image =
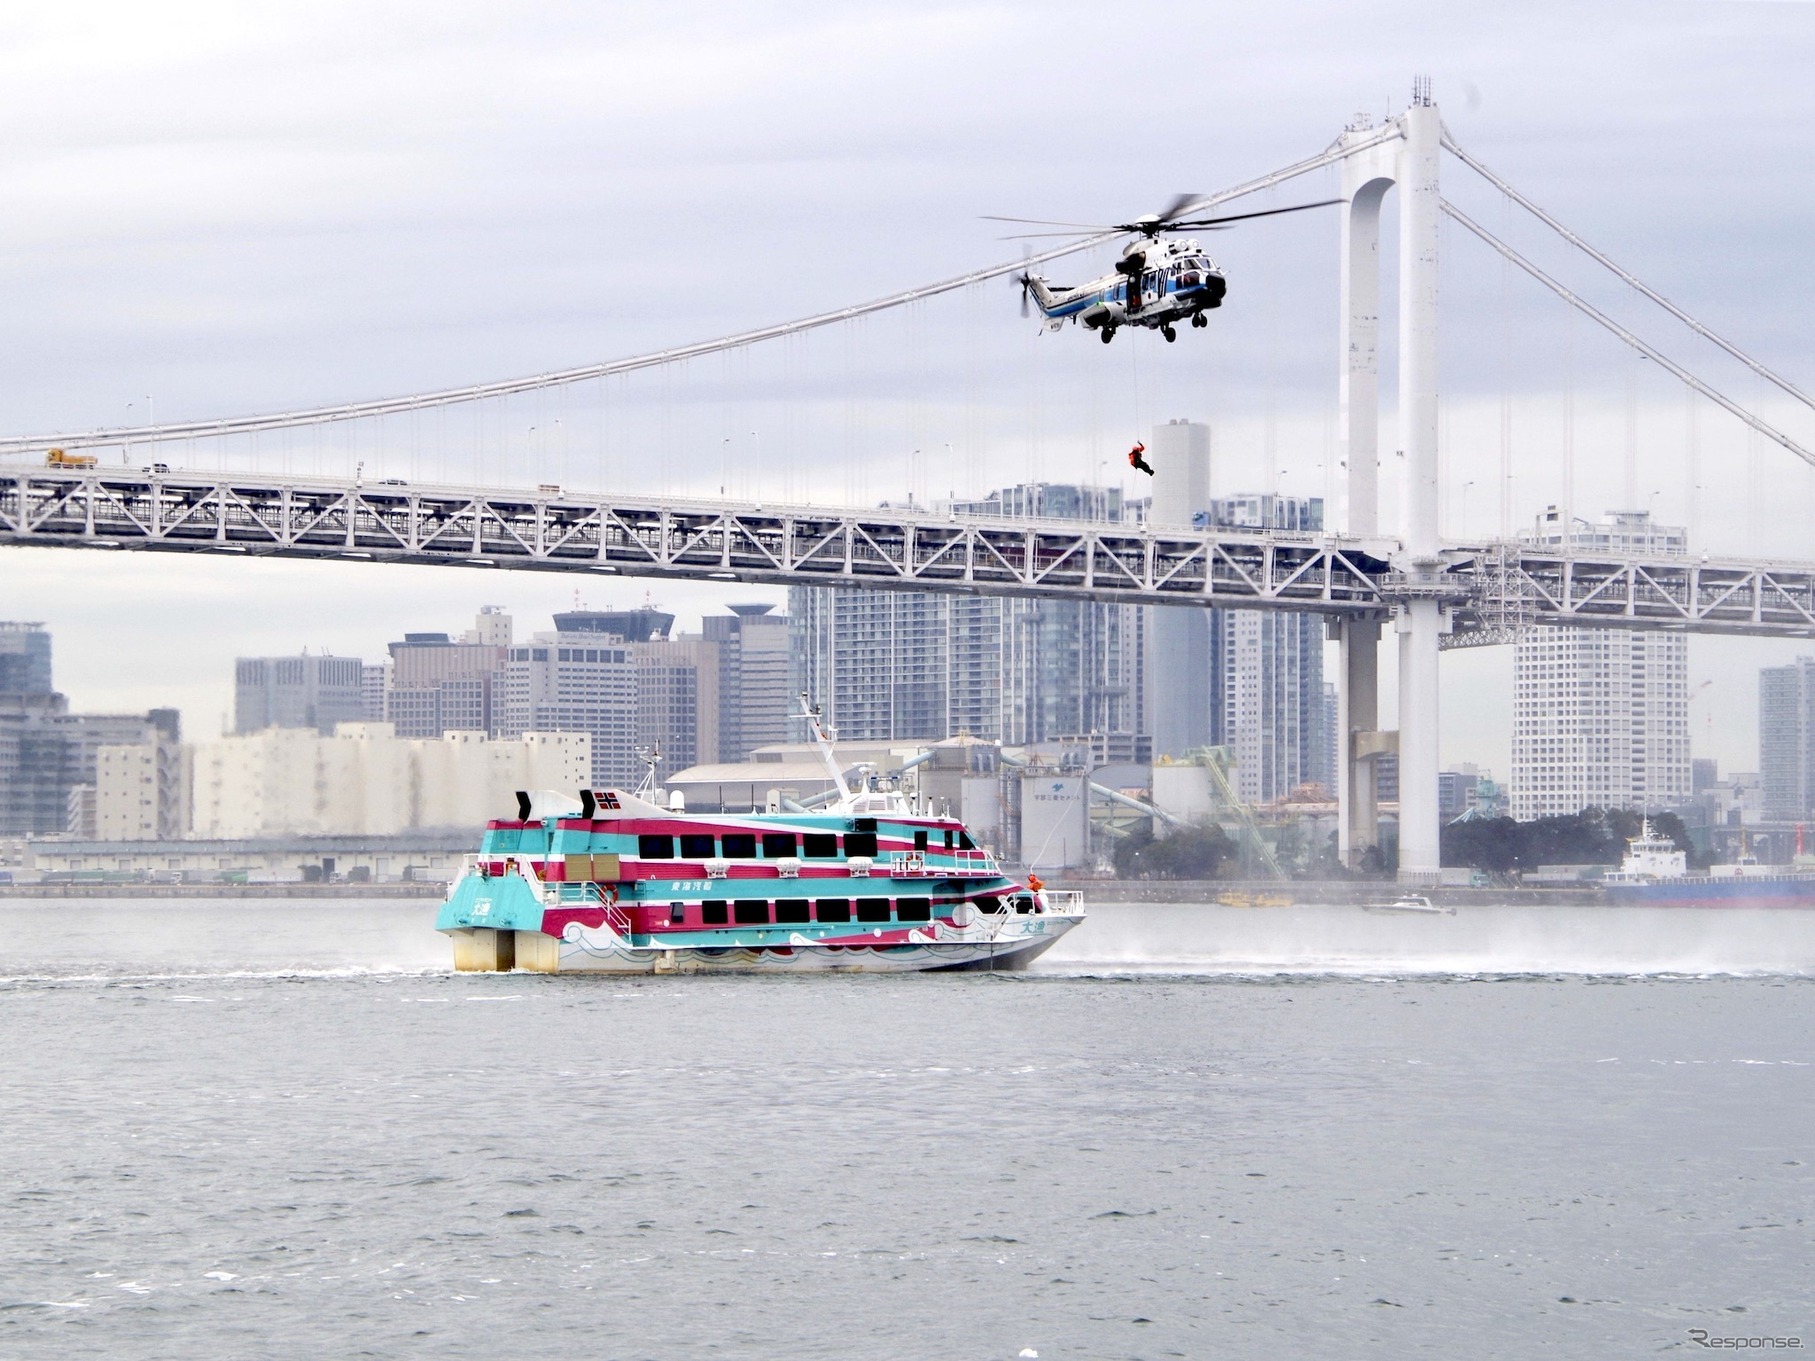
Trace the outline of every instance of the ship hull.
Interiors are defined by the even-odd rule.
[[[991,937],[977,931],[941,932],[923,941],[870,945],[797,943],[788,945],[656,946],[570,923],[559,940],[538,931],[453,930],[457,967],[486,971],[514,969],[563,974],[651,975],[713,973],[896,973],[1024,970],[1079,921],[1077,917],[1047,916],[1029,920],[1016,919]]]
[[[1646,907],[1739,908],[1815,908],[1815,877],[1799,878],[1719,879],[1693,878],[1634,885],[1607,885],[1605,890],[1612,905]]]

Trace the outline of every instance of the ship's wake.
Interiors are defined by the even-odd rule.
[[[1460,909],[1456,916],[1389,916],[1369,913],[1356,906],[1305,905],[1286,908],[1246,909],[1203,904],[1108,904],[1091,906],[1087,920],[1032,968],[1037,975],[1410,976],[1606,975],[1615,976],[1771,975],[1815,978],[1815,911],[1792,909],[1668,909],[1499,905]]]

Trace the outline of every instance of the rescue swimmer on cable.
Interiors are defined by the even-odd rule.
[[[1206,312],[1221,306],[1227,287],[1224,273],[1194,239],[1173,239],[1166,234],[1188,230],[1220,230],[1235,222],[1338,204],[1338,199],[1215,217],[1187,218],[1182,214],[1200,196],[1182,193],[1163,211],[1118,224],[1088,224],[990,216],[986,220],[1073,229],[1066,231],[1021,234],[1010,239],[1074,235],[1079,231],[1114,231],[1135,234],[1115,264],[1114,272],[1078,286],[1057,285],[1029,271],[1020,276],[1023,315],[1027,316],[1030,298],[1039,305],[1047,329],[1056,330],[1070,320],[1097,332],[1106,345],[1124,324],[1158,330],[1169,343],[1177,340],[1176,324],[1187,320],[1195,329],[1207,326]]]

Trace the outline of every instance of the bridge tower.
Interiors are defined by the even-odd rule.
[[[1378,697],[1379,621],[1348,619],[1335,625],[1341,652],[1338,786],[1340,851],[1346,863],[1357,864],[1376,840],[1375,757],[1396,750],[1399,761],[1399,874],[1407,882],[1435,881],[1439,870],[1438,755],[1438,648],[1446,622],[1438,517],[1437,308],[1441,121],[1425,78],[1416,82],[1411,106],[1390,123],[1399,134],[1385,140],[1360,117],[1342,135],[1358,149],[1343,159],[1342,331],[1339,422],[1346,470],[1347,534],[1379,535],[1379,264],[1381,203],[1388,188],[1400,189],[1397,426],[1402,490],[1392,621],[1399,644],[1398,731],[1380,731]]]

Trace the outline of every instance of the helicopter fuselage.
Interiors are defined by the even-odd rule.
[[[1152,240],[1133,243],[1116,264],[1116,272],[1075,287],[1053,286],[1039,276],[1028,276],[1027,287],[1051,330],[1070,321],[1099,332],[1106,343],[1120,326],[1131,325],[1160,330],[1172,341],[1176,324],[1187,320],[1198,327],[1207,324],[1202,314],[1221,305],[1226,289],[1226,279],[1214,261],[1191,240]]]

